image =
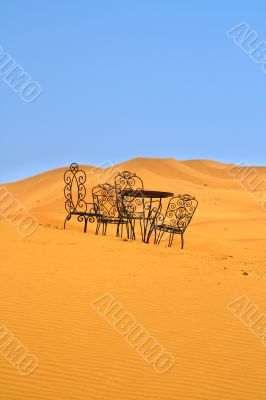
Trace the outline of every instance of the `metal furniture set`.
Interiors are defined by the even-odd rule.
[[[71,220],[72,216],[77,216],[78,222],[84,222],[84,232],[87,232],[87,223],[96,222],[96,235],[101,229],[103,235],[106,235],[108,224],[116,225],[116,236],[123,237],[123,230],[125,226],[127,239],[135,239],[135,228],[138,223],[140,227],[141,235],[143,243],[149,243],[151,235],[154,234],[154,243],[159,245],[165,232],[169,234],[168,247],[172,246],[174,235],[181,235],[181,247],[183,250],[184,244],[184,234],[193,216],[198,204],[197,200],[189,194],[174,196],[174,193],[145,190],[143,182],[136,174],[128,171],[119,172],[114,180],[114,185],[107,183],[97,185],[92,190],[92,202],[86,202],[87,193],[85,185],[86,181],[86,175],[84,171],[80,169],[76,163],[72,163],[64,175],[65,189],[64,188],[65,200],[65,207],[67,214],[64,224],[65,229],[66,223]],[[166,211],[162,214],[162,199],[170,198]]]

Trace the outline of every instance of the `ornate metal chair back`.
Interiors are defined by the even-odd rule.
[[[76,163],[72,163],[69,168],[65,173],[64,176],[65,187],[64,191],[65,199],[65,207],[66,211],[70,214],[74,212],[87,212],[87,204],[85,200],[86,194],[85,181],[86,183],[86,175],[84,171],[80,169]]]
[[[198,205],[198,202],[195,197],[190,196],[192,195],[187,194],[181,195],[181,194],[177,196],[170,199],[167,208],[164,218],[163,222],[164,224],[177,229],[182,233],[184,233],[191,220]]]
[[[120,211],[118,207],[117,200],[117,196],[115,187],[107,183],[96,186],[92,190],[92,197],[97,209],[103,216],[103,218],[110,219],[114,219],[120,217]]]
[[[118,202],[121,212],[133,218],[139,217],[143,214],[144,208],[144,201],[143,197],[139,195],[144,188],[143,180],[135,174],[129,171],[124,171],[119,173],[115,178],[115,186],[117,193]],[[136,193],[137,197],[131,196],[121,196],[121,192],[127,190],[128,190]]]
[[[115,185],[116,189],[121,191],[124,190],[142,190],[144,189],[144,185],[142,179],[135,174],[137,173],[133,173],[129,171],[122,171],[124,172],[119,172],[117,176],[115,178]]]

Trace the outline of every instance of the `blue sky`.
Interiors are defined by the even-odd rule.
[[[78,0],[17,1],[11,0],[1,5],[0,45],[43,88],[40,96],[34,103],[26,103],[0,78],[1,130],[1,182],[18,179],[74,162],[97,165],[107,160],[117,163],[135,157],[170,157],[178,159],[206,158],[226,162],[238,162],[243,160],[260,165],[266,164],[265,108],[266,104],[266,75],[252,59],[226,35],[227,31],[244,21],[257,32],[261,41],[266,40],[266,2],[259,1],[139,0]]]

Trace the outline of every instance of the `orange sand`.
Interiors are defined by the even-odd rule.
[[[193,194],[199,199],[199,206],[185,236],[185,249],[180,251],[178,237],[170,250],[163,240],[160,246],[115,238],[112,231],[105,237],[92,235],[92,225],[85,236],[82,232],[82,224],[69,221],[66,231],[60,229],[65,218],[62,176],[65,168],[52,171],[5,186],[42,224],[32,236],[24,238],[4,220],[0,220],[1,243],[0,324],[5,326],[38,358],[39,367],[32,375],[24,377],[0,354],[0,399],[7,400],[218,400],[266,400],[266,346],[227,309],[227,304],[244,294],[266,314],[265,284],[266,280],[265,240],[266,213],[255,199],[225,172],[230,166],[210,161],[192,161],[180,162],[173,160],[134,159],[116,167],[120,170],[136,171],[143,179],[146,188],[150,189]],[[91,308],[90,303],[107,292],[112,294],[176,359],[174,366],[166,374],[158,375],[110,325]],[[97,183],[97,178],[89,173],[92,167],[86,167],[89,190]],[[261,178],[266,177],[266,168],[259,168]]]

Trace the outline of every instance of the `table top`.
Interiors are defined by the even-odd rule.
[[[122,193],[122,196],[136,197],[155,198],[164,198],[173,197],[174,195],[173,193],[169,192],[158,191],[146,190],[137,190],[127,189],[129,190],[124,190],[120,193]]]

